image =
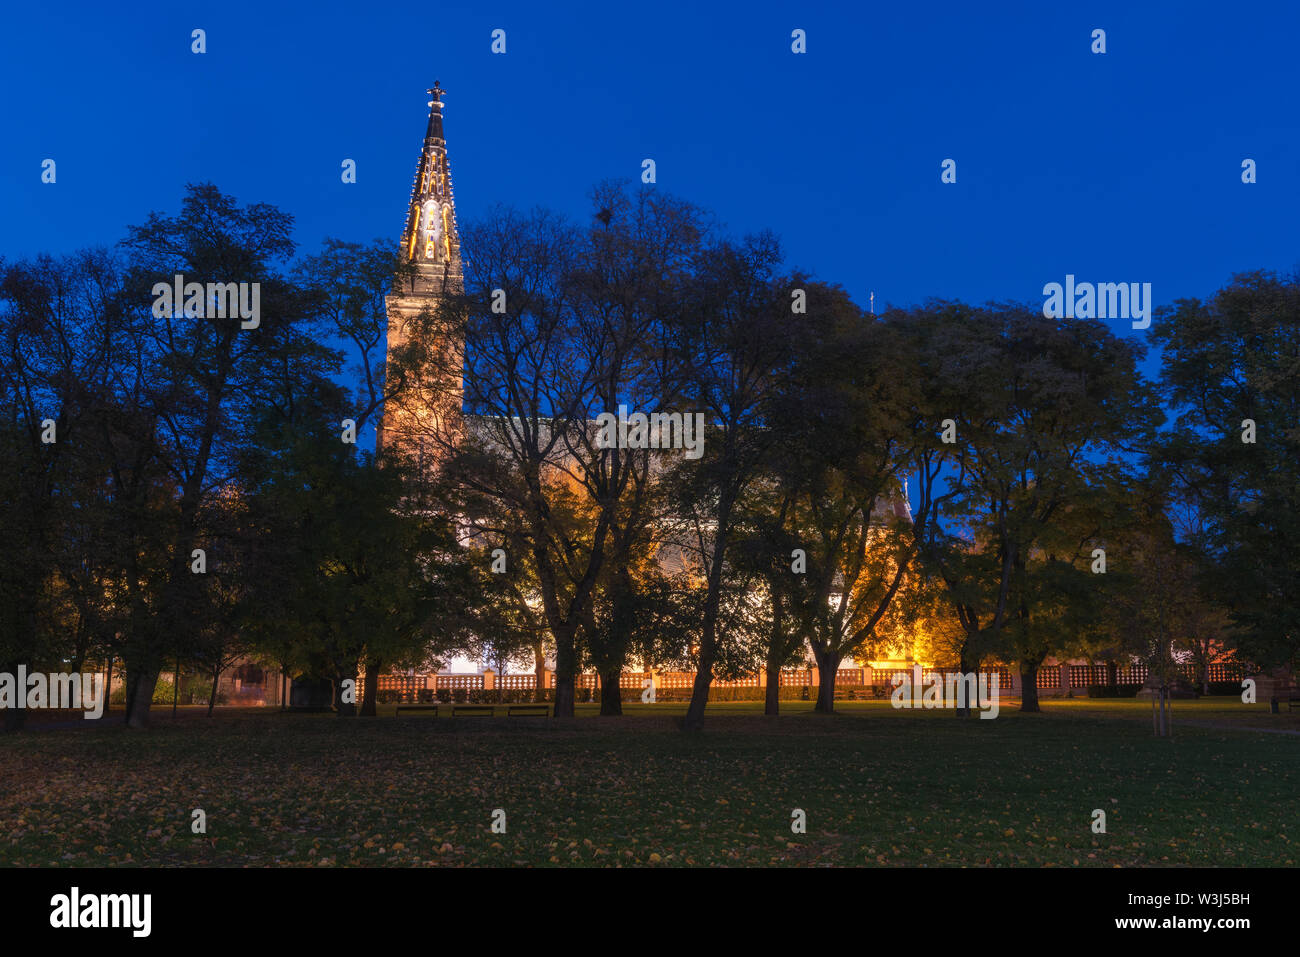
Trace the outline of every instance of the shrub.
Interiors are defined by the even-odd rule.
[[[713,702],[748,701],[764,701],[766,697],[766,687],[720,687],[716,685],[711,687],[709,700]],[[667,689],[660,687],[656,692],[656,702],[686,702],[690,700],[692,692],[691,688],[677,689]],[[788,701],[795,700],[810,700],[808,686],[788,685],[779,687],[778,700]],[[639,701],[639,691],[624,691],[624,702]],[[866,691],[858,690],[865,697],[872,697],[870,687],[863,686]]]
[[[187,675],[182,678],[180,693],[180,702],[198,705],[206,705],[210,699],[212,687],[212,681],[210,677],[199,675]],[[226,695],[218,690],[218,703],[224,703]]]
[[[1235,681],[1213,682],[1208,683],[1209,695],[1240,696],[1243,690],[1241,680]]]
[[[183,674],[177,699],[179,704],[206,705],[209,700],[212,684],[210,678],[202,675]],[[172,678],[160,676],[153,700],[154,704],[170,704],[172,700]],[[111,699],[114,704],[124,704],[125,687],[116,690]],[[218,702],[223,703],[226,695],[219,693]]]
[[[764,701],[766,696],[766,687],[744,687],[718,688],[710,689],[710,701]],[[794,687],[780,690],[794,692]],[[779,692],[779,697],[786,696]],[[794,698],[793,692],[789,697]]]
[[[473,703],[490,704],[509,704],[532,703],[535,695],[531,689],[475,689],[470,696]]]
[[[171,704],[173,699],[173,683],[170,677],[160,676],[155,687],[151,703],[154,705]],[[125,705],[126,688],[124,683],[114,691],[110,698],[110,703],[114,705]],[[207,703],[207,696],[210,692],[210,682],[203,687],[203,696],[200,703]],[[185,703],[185,696],[182,692],[179,703]],[[185,682],[181,682],[184,689]]]

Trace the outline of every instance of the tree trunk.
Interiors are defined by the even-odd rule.
[[[3,709],[4,718],[3,727],[6,732],[16,732],[21,731],[25,720],[26,712],[25,704],[27,688],[15,688],[15,707]],[[6,673],[16,676],[18,663],[10,662],[3,665]]]
[[[959,656],[958,668],[960,675],[964,676],[973,672],[977,672],[976,685],[976,698],[978,698],[978,662],[970,659],[968,649],[970,641],[964,641]],[[972,702],[968,696],[965,707],[955,707],[955,713],[957,717],[962,718],[970,717],[979,704],[978,700]]]
[[[560,677],[557,671],[555,686],[555,696],[554,713],[555,717],[574,717],[575,692],[573,676]]]
[[[708,690],[714,682],[714,662],[718,655],[718,608],[719,598],[718,589],[722,580],[722,566],[717,571],[719,586],[711,583],[705,601],[705,621],[699,637],[699,658],[695,666],[695,679],[690,690],[690,702],[686,709],[686,717],[682,727],[688,731],[703,731],[705,727],[705,710],[708,705]]]
[[[105,697],[104,712],[106,716],[111,710],[110,700],[111,702],[111,682],[113,667],[113,658],[110,654],[107,661],[105,687],[104,695]]]
[[[364,717],[377,717],[378,677],[382,664],[376,659],[367,660],[361,711],[360,715]]]
[[[555,634],[556,646],[556,679],[554,717],[574,717],[575,693],[574,684],[577,662],[576,650],[574,646],[574,630],[571,625],[562,632]]]
[[[540,703],[545,701],[545,679],[546,675],[544,650],[542,642],[538,641],[533,644],[534,662],[534,675],[535,679],[534,688],[534,702]]]
[[[785,619],[784,610],[785,602],[781,576],[774,576],[774,580],[769,582],[771,617],[771,630],[769,634],[765,671],[766,684],[764,714],[774,716],[779,714],[779,705],[781,664],[786,660],[787,642],[783,629]]]
[[[173,688],[173,695],[172,718],[176,718],[179,689],[179,681],[180,663],[178,658],[174,673]]]
[[[704,712],[709,696],[712,678],[712,655],[708,656],[707,666],[705,662],[705,656],[701,655],[700,663],[692,687],[692,694],[684,721],[684,729],[690,731],[698,731],[703,729]]]
[[[779,665],[768,663],[766,667],[766,682],[764,715],[779,715],[779,698],[781,670]]]
[[[341,717],[357,717],[357,710],[355,699],[350,702],[344,702],[344,682],[349,680],[353,681],[352,688],[356,688],[356,673],[354,669],[349,673],[336,673],[334,685],[334,706],[337,714]]]
[[[160,672],[157,666],[148,667],[134,670],[128,664],[127,673],[127,728],[144,729],[149,727],[150,708]]]
[[[612,608],[601,660],[598,662],[601,686],[601,716],[622,716],[622,701],[621,674],[626,664],[627,650],[635,625],[636,614],[635,607],[636,591],[626,564],[621,561],[616,566],[617,570],[611,590]],[[626,555],[626,546],[616,535],[617,550],[620,556]]]
[[[207,712],[207,717],[211,718],[214,708],[217,699],[219,686],[219,680],[222,669],[218,666],[213,669],[212,682]]]
[[[819,673],[819,682],[817,698],[814,709],[814,713],[827,714],[834,714],[834,698],[835,686],[839,665],[843,657],[837,653],[830,651],[821,652],[814,643],[813,650]]]
[[[1107,684],[1113,687],[1117,686],[1118,682],[1118,670],[1116,661],[1112,660],[1107,662]]]
[[[1037,660],[1022,661],[1020,671],[1022,687],[1022,700],[1020,711],[1027,713],[1040,713],[1039,701],[1037,685],[1037,678],[1041,662]]]
[[[622,716],[621,673],[621,667],[612,670],[602,671],[600,675],[601,693],[600,716]]]
[[[708,577],[697,671],[683,727],[688,731],[699,731],[703,729],[704,714],[707,706],[713,676],[712,670],[717,658],[717,624],[719,613],[724,560],[727,551],[731,509],[734,503],[734,493],[726,490],[720,499],[716,519],[716,527],[711,565]]]
[[[283,711],[287,709],[287,673],[282,664],[281,669],[280,696],[280,709]]]

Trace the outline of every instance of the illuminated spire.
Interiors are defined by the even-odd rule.
[[[443,126],[443,88],[436,82],[427,92],[430,96],[428,124],[411,194],[401,248],[404,259],[417,266],[417,272],[407,293],[439,294],[461,288],[462,275],[450,171]]]
[[[389,353],[407,341],[417,317],[434,310],[445,297],[463,292],[459,237],[456,225],[450,172],[443,126],[443,88],[436,82],[429,92],[429,116],[399,251],[403,261],[413,266],[409,277],[397,282],[386,300]],[[456,371],[460,368],[462,350],[457,342],[437,343],[448,379],[429,395],[410,393],[401,400],[387,402],[377,433],[378,447],[395,445],[423,458],[430,436],[455,426],[460,414],[462,384]]]

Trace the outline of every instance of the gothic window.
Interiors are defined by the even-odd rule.
[[[424,219],[425,247],[425,257],[431,259],[436,258],[439,241],[442,237],[443,218],[439,214],[439,204],[431,199],[425,206]]]

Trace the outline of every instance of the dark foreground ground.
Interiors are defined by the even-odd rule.
[[[705,733],[687,736],[676,729],[679,704],[633,705],[622,719],[577,718],[570,722],[418,717],[359,719],[230,710],[206,719],[201,711],[159,709],[155,729],[131,733],[115,722],[57,721],[0,739],[0,865],[770,865],[1038,865],[1061,866],[1294,865],[1300,854],[1300,712],[1277,714],[1227,698],[1176,703],[1174,738],[1153,738],[1149,702],[1078,700],[1044,703],[1044,715],[1020,715],[1006,702],[997,720],[958,720],[949,712],[892,711],[887,702],[846,702],[833,718],[811,715],[805,702],[784,702],[780,719],[763,718],[757,704],[712,705]],[[192,834],[193,810],[206,813],[207,834]],[[806,814],[806,834],[791,833],[796,808]],[[1091,831],[1095,810],[1105,811],[1106,834]],[[504,811],[504,834],[492,830],[495,810]]]

